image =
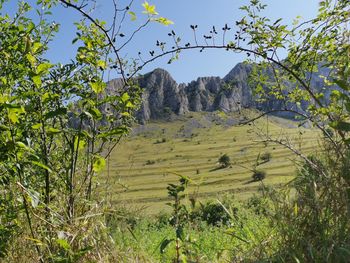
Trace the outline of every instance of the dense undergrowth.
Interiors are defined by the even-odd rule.
[[[183,235],[181,243],[181,263],[185,259],[189,262],[208,262],[241,261],[260,257],[268,254],[269,249],[261,244],[266,237],[271,236],[273,232],[266,217],[266,208],[260,203],[262,199],[256,196],[245,202],[236,201],[232,196],[226,197],[224,202],[212,201],[190,208],[183,224]],[[121,251],[130,252],[133,256],[141,261],[150,262],[169,262],[176,261],[176,243],[171,243],[164,248],[164,240],[169,240],[176,239],[176,231],[171,221],[172,215],[167,213],[162,213],[156,216],[151,216],[145,217],[138,212],[124,211],[124,217],[113,218],[109,226],[117,246]],[[129,260],[125,258],[125,263]]]

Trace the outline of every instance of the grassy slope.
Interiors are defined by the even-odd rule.
[[[261,142],[264,138],[259,135],[259,128],[264,134],[268,130],[270,136],[277,138],[288,138],[294,142],[296,148],[301,150],[305,153],[311,152],[318,144],[318,135],[315,130],[297,127],[293,122],[273,117],[267,126],[266,119],[261,119],[249,126],[227,125],[233,118],[220,114],[191,113],[190,115],[172,122],[155,122],[135,128],[135,134],[124,140],[114,151],[109,161],[108,192],[113,201],[125,202],[129,205],[145,206],[148,213],[156,213],[166,208],[164,204],[168,201],[166,187],[168,183],[173,182],[179,179],[174,173],[190,176],[200,186],[192,186],[189,191],[201,197],[214,197],[219,194],[228,191],[233,192],[237,198],[245,198],[256,192],[260,184],[259,182],[250,182],[252,174],[251,170],[259,153],[270,152],[272,157],[269,162],[259,165],[257,169],[267,171],[267,176],[263,183],[271,185],[286,183],[292,179],[295,169],[296,156],[283,146],[270,143],[266,145]],[[228,154],[232,164],[229,168],[219,169],[218,158],[223,154]],[[247,112],[251,116],[257,113]]]

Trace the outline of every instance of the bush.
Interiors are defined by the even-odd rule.
[[[260,155],[260,161],[263,163],[269,162],[271,158],[271,153],[269,152],[264,152],[264,153]]]
[[[151,165],[155,164],[155,161],[153,160],[147,160],[146,163],[146,165]]]
[[[268,213],[267,214],[268,208],[268,206],[266,198],[260,196],[254,195],[248,199],[246,203],[246,207],[252,211],[257,215],[262,215],[266,216]]]
[[[255,171],[254,172],[252,176],[252,180],[255,181],[261,181],[266,178],[266,172],[264,171],[257,170]]]
[[[208,202],[206,204],[202,204],[193,211],[192,211],[190,215],[190,219],[194,221],[197,220],[205,222],[209,225],[217,226],[224,225],[228,225],[230,220],[230,216],[225,210],[220,203]]]
[[[157,144],[164,143],[168,140],[165,138],[160,139],[162,140],[158,140],[153,144]]]
[[[324,156],[308,156],[309,162],[304,162],[294,181],[290,186],[295,189],[294,200],[290,200],[289,191],[279,197],[274,197],[278,219],[273,222],[277,225],[278,234],[284,238],[280,245],[278,255],[280,261],[287,262],[295,261],[296,255],[299,262],[349,262],[350,240],[349,200],[348,183],[343,178],[349,178],[350,164],[349,158],[350,153],[345,153],[344,159],[340,161],[337,159],[335,151],[328,151]]]
[[[219,161],[218,159],[220,165],[225,168],[229,166],[230,164],[230,157],[226,154],[222,155],[219,159]]]

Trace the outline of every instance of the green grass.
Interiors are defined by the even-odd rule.
[[[274,233],[265,216],[256,214],[243,203],[230,199],[230,203],[236,210],[234,219],[228,224],[221,224],[214,226],[198,220],[186,220],[184,228],[184,239],[181,243],[181,253],[185,253],[190,262],[241,262],[243,258],[253,258],[257,256],[256,250],[260,250],[260,257],[266,256],[266,252],[272,252],[265,243],[265,248],[261,248],[262,240],[266,240],[270,244],[268,240]],[[161,253],[160,247],[162,242],[167,239],[172,240],[176,239],[174,227],[167,223],[171,215],[163,215],[148,217],[131,213],[119,221],[114,220],[110,227],[112,236],[119,251],[126,252],[129,257],[122,262],[174,262],[176,250],[174,242],[170,243]],[[128,207],[125,211],[130,211]]]
[[[147,213],[154,214],[166,208],[165,204],[168,200],[166,187],[168,183],[174,183],[178,178],[176,173],[188,176],[197,183],[189,188],[189,192],[203,198],[212,198],[224,192],[230,192],[235,194],[236,198],[245,199],[255,193],[260,186],[260,182],[251,182],[252,170],[258,155],[267,152],[271,153],[271,160],[258,166],[257,169],[265,171],[267,175],[264,181],[265,185],[276,185],[288,183],[295,174],[295,163],[299,158],[283,146],[273,143],[262,143],[267,138],[262,135],[268,131],[269,136],[277,139],[282,138],[287,139],[292,142],[295,148],[306,154],[311,152],[318,146],[319,136],[315,130],[300,127],[294,122],[274,117],[269,117],[269,122],[264,118],[257,121],[253,125],[238,126],[221,125],[231,116],[225,116],[221,113],[210,113],[212,121],[208,121],[209,113],[192,113],[184,117],[171,122],[153,122],[143,126],[136,126],[134,134],[123,140],[116,148],[109,159],[108,169],[105,173],[108,183],[105,189],[112,201],[126,203],[131,206],[146,208]],[[232,165],[223,169],[219,169],[218,159],[222,154],[226,154],[230,157]],[[258,113],[247,111],[250,118]]]

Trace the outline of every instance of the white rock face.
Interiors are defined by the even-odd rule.
[[[201,77],[187,84],[178,84],[171,76],[168,72],[163,69],[157,69],[138,78],[138,82],[141,88],[143,88],[142,102],[141,106],[136,115],[137,119],[142,123],[152,119],[160,119],[169,118],[172,114],[182,115],[190,111],[210,111],[221,110],[225,112],[235,112],[245,108],[256,108],[264,111],[289,108],[295,109],[296,105],[288,104],[283,101],[272,98],[263,103],[257,103],[254,98],[252,89],[248,84],[249,75],[252,69],[252,65],[243,63],[239,63],[222,79],[219,77]],[[121,84],[121,80],[112,80],[108,85],[109,92],[113,92]],[[318,77],[312,77],[312,83],[317,87],[323,84],[323,80]],[[308,105],[302,102],[303,108]],[[323,74],[325,69],[320,68]],[[272,72],[266,74],[273,76]]]

